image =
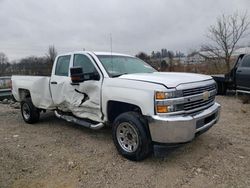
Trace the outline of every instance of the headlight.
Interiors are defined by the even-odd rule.
[[[166,93],[164,92],[155,92],[155,97],[157,100],[161,100],[166,99]]]
[[[173,90],[171,91],[164,92],[160,91],[156,91],[155,94],[155,107],[156,113],[169,113],[183,110],[183,104],[174,104],[174,98],[178,98],[183,96],[182,93],[182,91],[178,90]],[[173,102],[170,106],[167,99],[171,99]]]
[[[155,94],[155,99],[158,100],[162,100],[171,98],[175,98],[182,97],[182,91],[173,90],[171,91],[166,92],[156,91]]]

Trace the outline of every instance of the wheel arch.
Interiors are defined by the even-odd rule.
[[[29,90],[27,89],[25,89],[19,88],[18,91],[20,101],[23,101],[28,98],[31,98],[31,94]]]
[[[112,124],[116,117],[117,117],[121,114],[127,112],[133,111],[134,112],[138,112],[136,113],[142,114],[142,111],[140,107],[136,105],[129,103],[119,101],[111,100],[107,102],[107,120]]]

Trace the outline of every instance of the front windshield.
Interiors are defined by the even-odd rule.
[[[149,65],[143,61],[137,58],[133,57],[123,56],[99,55],[97,56],[105,68],[108,73],[111,77],[116,77],[124,74],[143,73],[149,73],[156,72],[156,70],[154,69]]]

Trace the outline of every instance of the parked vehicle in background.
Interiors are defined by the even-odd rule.
[[[250,94],[250,54],[241,54],[237,59],[234,66],[230,72],[224,75],[216,75],[212,76],[216,82],[217,84],[218,90],[218,94],[226,95],[227,90],[234,90],[237,92],[245,93]]]
[[[0,77],[0,89],[10,89],[11,87],[11,77],[4,76],[6,77]]]
[[[149,65],[141,60],[132,56],[116,53],[94,52],[81,51],[61,55],[56,58],[52,70],[51,77],[31,76],[12,76],[13,90],[13,95],[17,101],[21,101],[21,111],[24,121],[28,123],[34,123],[38,121],[42,111],[49,110],[54,110],[56,117],[93,129],[99,129],[106,125],[111,125],[114,144],[121,155],[131,160],[142,160],[155,150],[165,147],[182,144],[190,141],[213,126],[219,120],[220,110],[220,105],[215,102],[216,88],[216,84],[211,76],[187,73],[168,73],[158,72]]]
[[[11,77],[0,77],[0,99],[7,97],[10,97],[12,95],[11,90]]]

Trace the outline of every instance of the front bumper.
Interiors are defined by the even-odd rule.
[[[215,104],[201,112],[195,115],[188,115],[168,116],[164,116],[164,117],[156,115],[148,118],[150,134],[153,142],[168,144],[169,143],[183,143],[191,141],[197,134],[204,132],[214,125],[219,119],[220,115],[220,106],[217,102]]]

